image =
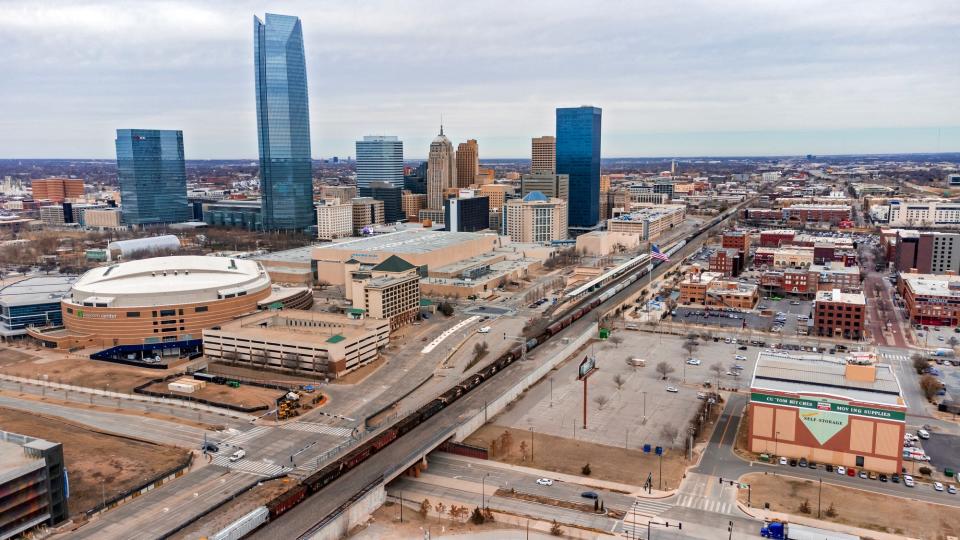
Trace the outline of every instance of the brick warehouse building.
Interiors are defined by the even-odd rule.
[[[863,293],[844,293],[837,289],[829,291],[819,291],[816,296],[814,304],[814,330],[817,335],[821,336],[842,337],[848,339],[861,339],[864,335],[865,307],[865,298]]]
[[[749,445],[751,452],[806,459],[817,463],[838,465],[882,473],[899,473],[903,464],[902,443],[905,430],[906,407],[898,381],[890,366],[873,362],[874,356],[867,353],[857,353],[845,361],[816,355],[794,355],[760,352],[752,381],[748,415]]]

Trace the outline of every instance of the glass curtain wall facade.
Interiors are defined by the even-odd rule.
[[[358,190],[368,187],[374,182],[387,182],[393,187],[404,188],[403,142],[394,136],[364,136],[362,141],[356,141],[356,164],[357,178],[356,183]]]
[[[271,14],[267,13],[264,22],[254,16],[254,49],[256,104],[257,114],[263,225],[266,230],[297,230],[312,227],[315,218],[312,193],[312,169],[306,72],[301,22],[297,17]]]
[[[557,108],[556,113],[556,173],[569,175],[569,210],[568,227],[594,227],[599,221],[601,122],[602,111],[599,107],[584,106],[572,108]]]
[[[123,220],[127,225],[143,225],[180,222],[189,219],[190,211],[187,201],[186,179],[182,130],[118,129],[115,141]]]

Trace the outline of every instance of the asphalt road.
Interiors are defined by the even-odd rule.
[[[97,429],[158,443],[188,448],[199,448],[204,438],[204,430],[178,423],[142,416],[89,409],[83,409],[42,401],[16,399],[7,395],[0,395],[0,406],[6,407],[36,414],[54,416],[83,424]],[[209,437],[213,437],[216,433],[207,431]]]

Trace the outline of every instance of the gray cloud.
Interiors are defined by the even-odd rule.
[[[367,133],[390,133],[403,137],[408,157],[423,156],[443,113],[448,132],[456,139],[479,138],[482,157],[526,156],[528,137],[553,132],[553,108],[588,103],[604,107],[604,154],[611,156],[768,152],[774,149],[801,152],[810,145],[790,136],[796,147],[763,144],[772,134],[824,130],[880,130],[895,147],[901,128],[960,127],[957,90],[960,86],[960,5],[950,1],[707,1],[667,2],[615,1],[369,2],[49,2],[0,2],[2,21],[0,79],[0,157],[112,157],[113,132],[118,127],[183,128],[189,158],[256,157],[252,67],[252,16],[267,10],[301,16],[304,23],[315,157],[353,154],[352,141]],[[820,152],[847,152],[841,136]],[[735,132],[759,134],[733,145],[726,134]],[[949,128],[946,150],[960,150],[960,141]],[[903,140],[903,151],[923,149]],[[654,144],[661,133],[670,146]],[[715,144],[702,134],[717,133]]]

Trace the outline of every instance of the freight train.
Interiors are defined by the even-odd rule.
[[[456,385],[344,456],[317,471],[286,492],[277,496],[266,505],[271,520],[281,515],[310,495],[316,493],[400,437],[406,434],[522,357],[525,352],[529,352],[589,313],[610,298],[648,273],[649,265],[640,266],[638,261],[630,267],[639,269],[596,298],[583,301],[562,314],[539,335],[516,345],[476,373],[469,376]],[[675,255],[683,247],[733,214],[736,210],[731,210],[705,224],[703,228],[675,243],[664,252],[668,257]],[[652,264],[654,268],[660,265],[663,261],[653,259]]]

